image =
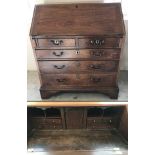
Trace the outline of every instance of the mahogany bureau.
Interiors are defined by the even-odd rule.
[[[41,85],[40,92],[42,98],[48,98],[59,92],[99,92],[107,95],[111,98],[117,99],[119,90],[117,83],[120,55],[125,33],[122,11],[121,10],[121,3],[114,3],[104,4],[60,4],[36,5],[34,11],[30,33],[31,41],[38,66]]]

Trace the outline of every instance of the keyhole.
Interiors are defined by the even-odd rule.
[[[78,8],[78,5],[74,6],[77,8]]]
[[[79,54],[79,51],[76,51],[76,54]]]

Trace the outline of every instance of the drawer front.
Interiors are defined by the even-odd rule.
[[[119,65],[118,61],[84,61],[79,64],[80,68],[80,71],[85,72],[92,73],[96,73],[111,72],[117,72],[118,68],[118,63]]]
[[[62,129],[63,127],[62,128],[62,123],[61,119],[57,119],[43,118],[32,118],[32,123],[34,127],[34,128],[39,129]]]
[[[38,61],[39,68],[41,73],[48,73],[46,74],[53,73],[58,73],[56,74],[65,73],[92,73],[111,72],[117,72],[118,68],[118,61]]]
[[[79,40],[79,47],[84,48],[119,48],[119,46],[120,38],[84,38],[84,39],[82,38],[80,39]]]
[[[116,119],[112,118],[87,118],[87,128],[91,129],[95,129],[108,128],[112,128],[116,126]]]
[[[61,125],[62,123],[61,119],[55,119],[51,118],[53,119],[49,118],[46,118],[46,123],[52,124],[55,125]]]
[[[117,76],[115,73],[110,73],[112,74],[97,74],[93,75],[89,74],[78,74],[80,75],[74,74],[55,74],[57,75],[47,74],[41,75],[42,80],[42,84],[48,89],[53,88],[65,88],[69,86],[71,87],[78,86],[91,86],[95,87],[106,86],[116,86],[116,82]]]
[[[72,58],[79,58],[78,51],[76,50],[36,50],[35,53],[36,51],[36,55],[37,59],[63,59],[67,58],[65,59]]]
[[[53,47],[57,48],[62,47],[75,47],[75,39],[56,39],[48,38],[46,39],[38,39],[38,47],[43,48],[41,47],[45,48],[49,48]]]
[[[82,49],[80,50],[79,51],[79,58],[83,58],[94,59],[109,60],[119,60],[120,58],[120,49]]]
[[[53,73],[59,74],[62,73],[76,73],[77,69],[77,66],[75,61],[38,61],[39,68],[41,73],[48,73],[46,74]]]
[[[94,59],[111,60],[119,60],[120,56],[120,49],[84,49],[82,50],[36,50],[36,55],[37,59]]]

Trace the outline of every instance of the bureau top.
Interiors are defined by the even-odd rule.
[[[109,3],[101,4],[103,3],[99,3],[97,4],[60,4],[36,5],[34,11],[30,34],[32,36],[47,36],[62,35],[60,36],[73,35],[81,36],[88,35],[102,35],[117,36],[115,35],[123,36],[125,32],[124,27],[123,17],[121,9],[121,4],[119,3]]]

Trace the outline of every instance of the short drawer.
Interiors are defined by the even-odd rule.
[[[62,59],[75,58],[79,58],[78,51],[76,50],[35,50],[37,59]]]
[[[61,125],[62,124],[62,120],[60,119],[48,118],[46,118],[46,123],[57,125]]]
[[[94,75],[88,74],[78,74],[80,75],[74,74],[55,74],[57,75],[49,74],[41,74],[42,83],[47,89],[54,88],[64,88],[70,86],[71,88],[71,86],[75,87],[80,86],[86,86],[101,87],[99,86],[103,87],[116,86],[116,82],[117,76],[115,73],[107,74],[98,74]]]
[[[75,39],[55,39],[49,38],[45,38],[43,39],[38,39],[37,44],[38,42],[38,47],[41,48],[47,48],[56,47],[54,48],[58,47],[56,48],[63,47],[74,47],[75,45]]]
[[[79,41],[79,46],[82,48],[119,48],[119,46],[120,38],[80,38]]]
[[[63,128],[62,125],[62,120],[60,119],[46,118],[40,117],[38,118],[32,118],[32,123],[34,128],[39,129],[62,129]]]
[[[111,72],[117,72],[118,68],[119,61],[38,61],[39,68],[41,73],[48,73],[46,74],[53,73],[58,73],[56,74],[65,73],[92,73]]]
[[[37,59],[93,59],[110,60],[119,60],[120,58],[120,49],[83,49],[79,50],[35,50]]]
[[[92,129],[99,129],[108,128],[112,128],[116,127],[116,122],[117,122],[115,118],[111,117],[103,117],[105,118],[98,117],[100,118],[96,117],[91,117],[93,118],[87,118],[87,128]]]

